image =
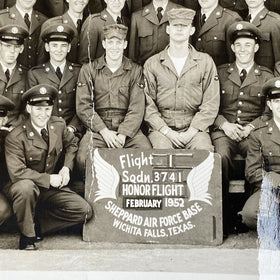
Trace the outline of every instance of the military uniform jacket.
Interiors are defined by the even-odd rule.
[[[103,31],[103,27],[107,25],[116,24],[114,20],[105,8],[101,13],[95,14],[88,16],[83,25],[80,36],[79,62],[81,64],[86,63],[95,59],[103,55],[105,51],[102,45],[102,41],[104,38]],[[126,17],[122,17],[123,24],[129,27],[129,21]]]
[[[209,126],[212,125],[217,115],[219,107],[219,85],[216,67],[211,57],[207,54],[198,52],[191,46],[189,46],[189,54],[181,73],[179,77],[176,71],[166,49],[147,60],[144,66],[144,74],[146,81],[145,89],[146,97],[146,103],[145,120],[152,130],[159,130],[166,125],[176,130],[182,130],[186,129],[190,126],[201,131],[208,131]]]
[[[258,188],[260,188],[264,176],[269,176],[274,174],[272,173],[277,173],[280,179],[280,132],[278,128],[273,119],[272,119],[267,122],[263,122],[258,128],[251,132],[248,145],[249,149],[247,154],[245,174],[246,178],[250,184],[254,184]],[[279,186],[280,180],[279,179],[275,186]]]
[[[89,64],[84,64],[81,69],[78,82],[76,98],[77,113],[84,125],[93,131],[98,132],[107,126],[112,127],[119,133],[127,136],[133,138],[139,129],[144,115],[145,99],[143,90],[144,86],[143,83],[142,68],[124,56],[121,67],[113,73],[110,70],[106,65],[104,55]]]
[[[15,126],[19,125],[24,117],[24,108],[22,107],[21,100],[22,94],[26,91],[27,87],[27,69],[19,64],[16,65],[13,71],[10,75],[10,79],[8,82],[4,72],[0,65],[0,90],[1,94],[11,100],[15,103],[15,107],[12,111],[8,112],[8,125]]]
[[[166,26],[168,25],[168,21],[167,12],[174,8],[182,8],[182,6],[173,3],[169,1],[160,23],[158,20],[156,12],[152,3],[146,6],[142,9],[132,14],[131,27],[129,45],[129,57],[134,61],[138,63],[143,65],[146,60],[153,55],[161,51],[168,45],[169,41],[169,36],[166,32]]]
[[[217,129],[225,122],[236,123],[242,125],[246,125],[252,122],[252,126],[257,124],[253,121],[257,118],[262,115],[265,107],[265,97],[262,92],[262,87],[265,82],[274,77],[272,72],[268,68],[254,64],[243,83],[241,83],[239,72],[235,63],[230,64],[225,64],[218,67],[218,71],[220,83],[220,106],[219,113],[214,124],[216,131],[212,133],[212,137],[215,139],[224,135],[223,131]]]
[[[266,0],[265,3],[265,5],[269,11],[275,12],[279,14],[280,12],[280,2],[277,0]]]
[[[257,64],[265,66],[273,70],[275,62],[280,60],[280,15],[267,10],[265,7],[253,20],[251,23],[258,27],[260,31],[262,36],[259,49],[255,56],[255,60]]]
[[[72,170],[75,156],[78,149],[78,140],[74,135],[74,134],[67,130],[64,120],[57,117],[51,117],[47,125],[49,134],[49,144],[48,146],[32,125],[30,119],[26,120],[23,124],[14,129],[6,138],[5,145],[5,151],[7,166],[11,181],[11,183],[26,179],[32,180],[38,187],[49,188],[50,186],[50,174],[60,171],[55,168],[64,148],[65,150],[65,155],[64,166],[65,166]]]
[[[248,14],[248,7],[245,0],[220,0],[219,3],[222,7],[229,9],[236,12],[243,18],[245,18]],[[267,1],[269,0],[265,0]]]
[[[33,66],[37,65],[38,53],[38,45],[40,38],[39,39],[41,25],[47,20],[47,17],[37,11],[33,10],[31,18],[31,24],[29,32],[29,36],[25,39],[24,46],[24,50],[22,54],[20,54],[17,61],[21,64],[25,66],[30,69]],[[0,11],[0,28],[8,24],[17,24],[24,27],[28,29],[25,23],[23,18],[15,6]]]
[[[196,31],[192,38],[192,42],[195,47],[198,51],[206,52],[212,57],[214,61],[217,66],[226,63],[233,60],[234,56],[233,52],[232,52],[230,43],[227,37],[227,30],[230,25],[235,22],[242,20],[240,16],[236,13],[230,10],[217,6],[210,15],[205,22],[202,27],[200,23],[201,17],[201,10],[197,12],[194,20],[194,24],[196,28]]]
[[[46,62],[48,63],[33,67],[28,73],[28,87],[30,88],[34,86],[42,83],[51,85],[58,89],[58,96],[55,101],[53,109],[52,115],[62,117],[65,121],[68,126],[72,126],[81,132],[82,130],[82,125],[76,114],[76,88],[80,67],[78,64],[74,64],[69,62],[66,63],[61,81],[58,78],[50,62]]]
[[[40,64],[44,63],[49,60],[49,55],[50,54],[45,51],[45,43],[41,38],[42,31],[44,27],[49,25],[54,22],[59,23],[67,23],[73,28],[74,32],[74,36],[71,42],[71,47],[70,51],[67,55],[67,60],[71,62],[76,63],[78,62],[79,51],[80,43],[80,36],[78,32],[77,28],[72,19],[69,15],[68,12],[67,12],[62,15],[63,16],[59,16],[52,18],[49,19],[42,25],[41,30],[38,51],[39,52],[38,59],[38,64]]]

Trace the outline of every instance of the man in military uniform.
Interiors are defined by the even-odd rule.
[[[235,22],[241,20],[241,17],[236,13],[230,10],[223,8],[218,4],[218,0],[198,0],[201,7],[201,11],[197,11],[194,21],[194,26],[196,27],[196,31],[192,39],[192,43],[198,51],[206,52],[212,57],[214,61],[217,66],[228,62],[233,60],[233,54],[231,50],[230,45],[227,39],[227,30],[230,25]]]
[[[248,12],[248,7],[245,1],[246,0],[219,0],[219,4],[223,7],[229,9],[238,13],[243,19],[247,16]]]
[[[102,42],[104,38],[103,31],[103,27],[109,25],[117,23],[129,26],[129,20],[121,15],[121,12],[124,6],[125,0],[106,0],[107,7],[100,13],[91,15],[87,18],[82,27],[80,38],[80,50],[79,61],[81,64],[86,63],[100,57],[104,54],[104,49],[102,45]]]
[[[272,238],[274,242],[279,242],[279,211],[280,161],[279,151],[280,147],[280,116],[279,112],[280,100],[280,78],[273,78],[265,83],[263,87],[263,92],[267,97],[267,104],[272,112],[273,118],[265,122],[260,122],[258,126],[251,134],[249,142],[249,147],[246,160],[246,167],[245,174],[248,181],[253,187],[253,194],[250,196],[241,212],[243,222],[249,227],[256,230],[257,224],[257,216],[259,212],[259,221],[258,232],[259,230],[268,237],[269,233],[273,232]],[[263,219],[265,219],[265,223],[262,224]],[[271,228],[271,222],[273,225]]]
[[[78,63],[79,50],[80,46],[80,36],[82,24],[84,20],[83,16],[83,12],[89,0],[78,1],[74,0],[68,0],[69,8],[63,15],[55,17],[49,19],[42,25],[40,38],[42,37],[42,33],[44,29],[45,29],[50,25],[54,23],[61,24],[69,24],[74,31],[74,35],[71,44],[71,48],[67,55],[67,60],[71,62]],[[39,45],[39,53],[38,64],[46,62],[49,58],[48,54],[45,50],[44,40],[40,40]]]
[[[247,17],[248,21],[257,26],[261,33],[261,39],[259,45],[259,50],[255,58],[256,62],[260,65],[266,66],[272,70],[274,69],[275,62],[280,60],[280,47],[279,49],[280,41],[280,15],[276,13],[270,11],[264,6],[265,0],[254,1],[246,0],[249,9],[249,13]]]
[[[4,96],[0,95],[0,226],[12,216],[12,211],[9,203],[7,199],[2,192],[2,189],[5,184],[9,181],[9,175],[8,175],[6,163],[4,149],[4,145],[5,139],[9,132],[9,128],[5,126],[7,123],[8,119],[7,115],[8,111],[10,111],[14,109],[15,105],[11,100]]]
[[[123,52],[127,45],[126,37],[127,33],[127,27],[117,24],[104,26],[104,37],[103,44],[105,51],[105,55],[96,60],[92,63],[83,65],[81,69],[78,82],[76,99],[77,113],[83,123],[88,129],[85,135],[80,142],[79,149],[77,156],[78,167],[83,174],[84,171],[86,158],[89,148],[89,143],[92,143],[92,148],[139,148],[144,149],[151,148],[149,141],[140,130],[140,126],[144,115],[145,99],[143,90],[144,84],[141,67],[125,57]]]
[[[29,68],[37,64],[38,54],[38,45],[41,25],[46,21],[47,17],[33,9],[36,0],[17,0],[15,5],[10,8],[0,11],[0,27],[9,24],[15,24],[23,27],[28,30],[29,35],[24,42],[24,48],[23,52],[19,55],[18,62],[23,65]]]
[[[223,194],[224,214],[224,231],[231,231],[230,226],[236,226],[233,224],[229,226],[230,215],[229,210],[228,195],[230,175],[234,169],[233,155],[238,153],[246,157],[248,146],[248,137],[256,124],[256,119],[263,114],[265,106],[265,98],[261,91],[262,85],[267,81],[273,77],[273,73],[266,67],[257,65],[254,61],[254,54],[258,51],[261,34],[257,27],[250,23],[243,21],[230,25],[228,32],[232,45],[232,49],[236,57],[235,63],[222,65],[218,67],[218,71],[221,88],[221,100],[219,113],[214,124],[214,131],[211,135],[215,147],[215,151],[221,155],[222,161]]]
[[[132,14],[130,34],[129,45],[129,57],[136,62],[143,65],[146,60],[153,55],[161,51],[166,47],[169,42],[169,37],[166,31],[166,26],[168,25],[168,21],[167,12],[172,9],[182,7],[174,3],[169,0],[154,0],[142,9]]]
[[[28,37],[28,32],[20,26],[16,25],[5,25],[4,27],[0,27],[0,91],[2,95],[8,98],[14,102],[15,106],[13,110],[9,111],[8,115],[7,126],[14,127],[20,124],[20,123],[24,117],[23,113],[24,109],[21,104],[21,95],[25,92],[27,79],[26,77],[27,69],[23,66],[17,63],[18,56],[23,52],[24,48],[24,38]]]
[[[219,105],[219,84],[215,65],[211,57],[207,54],[198,52],[189,43],[189,37],[193,34],[194,30],[192,23],[195,12],[189,9],[181,8],[168,11],[169,24],[167,31],[170,37],[170,44],[166,49],[147,60],[144,66],[144,73],[146,80],[145,92],[146,94],[146,103],[145,120],[148,124],[150,128],[149,138],[152,144],[153,148],[167,149],[176,148],[204,149],[214,151],[208,131],[217,116]]]
[[[78,139],[71,132],[67,130],[64,120],[57,117],[51,116],[53,104],[53,100],[57,97],[58,93],[54,87],[42,84],[34,87],[25,92],[23,96],[23,103],[27,102],[26,109],[30,116],[24,123],[16,128],[6,137],[5,146],[5,151],[7,166],[11,181],[2,190],[12,202],[14,211],[21,234],[19,248],[21,249],[32,250],[36,249],[36,234],[34,222],[35,220],[35,212],[40,225],[42,234],[47,232],[54,231],[84,222],[92,217],[92,210],[88,203],[80,196],[69,189],[68,184],[70,177],[70,172],[73,168],[74,160],[78,147]],[[56,165],[65,148],[65,155],[63,166]]]
[[[77,135],[81,136],[83,130],[82,125],[76,114],[76,85],[78,78],[80,67],[78,64],[71,63],[65,59],[71,48],[71,42],[74,35],[74,29],[68,24],[54,21],[42,28],[42,40],[45,44],[46,51],[49,52],[50,60],[44,64],[32,68],[28,73],[28,82],[29,88],[42,83],[52,85],[57,89],[59,94],[57,100],[55,100],[52,115],[61,117],[65,120],[68,129]]]

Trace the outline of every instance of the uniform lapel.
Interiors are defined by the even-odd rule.
[[[49,141],[49,153],[53,152],[52,151],[56,146],[58,136],[57,135],[55,132],[55,129],[53,124],[49,121],[48,125]]]
[[[42,138],[32,125],[31,122],[30,118],[26,123],[26,130],[27,138],[32,141],[32,145],[40,149],[48,150],[48,146],[47,144]]]
[[[279,144],[280,144],[280,131],[279,129],[273,120],[272,121],[271,119],[270,124],[268,127],[268,133],[271,133],[271,140],[276,143]]]
[[[73,70],[72,66],[67,63],[66,63],[63,74],[60,84],[60,87],[58,88],[62,88],[68,81],[72,79],[73,75],[72,70],[71,72],[71,68]]]
[[[199,36],[206,32],[218,24],[218,20],[221,16],[222,17],[223,10],[221,6],[216,7],[205,22],[201,28],[200,33],[199,31]]]
[[[10,19],[13,19],[14,20],[14,24],[19,24],[17,25],[23,26],[27,28],[26,24],[25,23],[23,18],[17,9],[16,6],[12,6],[9,11],[9,15]]]
[[[173,8],[171,3],[170,2],[169,0],[168,3],[166,7],[166,10],[165,10],[162,18],[160,24],[162,24],[169,21],[168,20],[167,12]],[[153,10],[155,11],[154,8]],[[156,16],[157,18],[157,15]]]
[[[238,70],[236,65],[234,64],[236,63],[233,63],[229,65],[228,71],[229,75],[228,78],[234,83],[240,87],[241,86],[241,82]]]
[[[0,67],[0,80],[7,84],[7,79],[2,67],[1,65]]]
[[[11,77],[7,85],[7,89],[8,88],[13,85],[22,80],[23,79],[22,76],[23,72],[21,67],[18,65],[16,65],[11,74]]]
[[[41,24],[39,20],[39,16],[33,9],[31,17],[31,21],[30,32],[28,33],[32,34]]]
[[[159,23],[154,7],[152,3],[148,4],[150,5],[147,5],[145,9],[143,10],[142,15],[144,17],[149,21],[156,25],[159,25]]]
[[[241,86],[241,88],[243,88],[247,86],[251,85],[257,82],[257,76],[261,75],[260,74],[260,72],[256,67],[256,65],[254,65],[251,69],[247,75],[246,79],[244,81]]]
[[[50,63],[51,62],[47,62],[45,68],[45,74],[48,79],[57,85],[57,89],[58,87],[59,89],[60,81],[55,72],[55,70]]]
[[[263,20],[266,16],[268,12],[269,12],[267,8],[265,8],[261,10],[257,15],[252,22],[252,24],[254,24],[256,26],[260,26],[261,24],[261,20]]]
[[[62,17],[64,23],[68,23],[73,29],[75,34],[74,36],[78,36],[78,33],[77,28],[71,17],[69,16],[68,12],[67,12],[63,14]]]

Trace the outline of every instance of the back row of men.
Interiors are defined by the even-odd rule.
[[[251,23],[244,21],[234,22],[228,29],[227,33],[235,59],[234,63],[219,65],[218,72],[212,58],[207,54],[197,51],[189,42],[189,38],[196,31],[192,24],[195,14],[193,10],[182,8],[168,10],[168,23],[166,31],[169,36],[169,44],[165,49],[147,60],[142,75],[142,67],[123,55],[127,45],[126,39],[128,28],[121,24],[108,25],[104,27],[102,45],[106,53],[91,63],[83,65],[81,69],[77,64],[69,63],[66,58],[75,32],[69,24],[53,22],[42,29],[42,40],[51,58],[45,64],[33,67],[26,76],[26,69],[17,64],[17,57],[24,49],[24,40],[29,32],[19,25],[6,25],[0,29],[0,76],[3,95],[14,101],[14,110],[3,102],[2,115],[5,120],[2,124],[8,126],[12,130],[6,138],[5,149],[10,183],[4,186],[4,193],[12,202],[23,237],[34,237],[34,225],[32,213],[37,202],[30,198],[35,188],[37,195],[39,189],[62,189],[68,185],[70,172],[75,156],[80,173],[84,175],[85,163],[90,144],[93,147],[128,148],[182,148],[215,150],[222,155],[224,219],[225,231],[229,222],[228,199],[228,184],[232,154],[239,151],[245,156],[249,148],[248,137],[254,128],[257,130],[275,123],[262,121],[258,118],[264,113],[266,96],[271,110],[275,100],[279,101],[280,79],[273,80],[273,74],[271,70],[255,63],[254,58],[259,49],[262,35],[258,28]],[[254,175],[264,172],[259,147],[254,146],[257,150],[250,153],[251,166],[247,166],[247,172],[250,182],[259,185],[263,178]],[[243,212],[244,219],[250,227],[256,226],[256,212],[258,201],[253,197]],[[273,151],[279,151],[279,146],[272,150],[276,144],[269,143],[270,152],[266,156],[267,171],[278,171],[279,165],[275,165],[275,155]],[[53,174],[63,149],[66,148],[65,160],[58,174]],[[75,142],[75,151],[71,150],[71,163],[67,154],[70,144],[63,140],[64,136]],[[149,128],[148,139],[140,130],[143,117]],[[8,213],[9,204],[2,202],[0,205],[6,207],[2,213]],[[62,129],[62,118],[66,122],[67,132]],[[59,126],[59,134],[54,137],[55,126]],[[30,116],[27,120],[24,114],[25,106]],[[213,124],[212,140],[208,131]],[[78,150],[78,141],[74,136],[81,138]],[[30,215],[26,218],[27,205]],[[83,210],[77,219],[83,218]],[[51,118],[51,114],[60,118]],[[43,228],[47,230],[43,219]],[[268,109],[267,116],[272,112]],[[89,207],[84,204],[83,209]],[[265,90],[261,89],[266,84]],[[31,194],[28,185],[32,190]]]
[[[168,45],[169,37],[165,30],[168,23],[167,12],[173,8],[177,8],[181,5],[197,10],[194,21],[195,31],[190,41],[197,50],[210,54],[217,66],[234,60],[227,33],[228,28],[233,22],[240,21],[242,17],[259,28],[262,35],[259,45],[259,50],[256,56],[256,62],[273,70],[275,62],[280,61],[280,15],[267,9],[265,3],[269,7],[278,8],[277,1],[256,0],[240,1],[224,1],[212,0],[187,1],[173,0],[134,1],[116,0],[106,0],[98,5],[98,1],[80,0],[67,0],[68,10],[63,14],[49,19],[41,13],[33,9],[36,4],[39,9],[44,5],[63,5],[58,1],[37,1],[17,0],[7,4],[16,3],[11,7],[0,11],[0,27],[9,24],[17,24],[25,27],[28,31],[28,36],[24,42],[24,49],[18,60],[21,64],[29,69],[34,66],[45,63],[49,58],[40,35],[42,30],[54,21],[68,24],[75,30],[71,48],[66,59],[72,62],[82,64],[99,57],[105,52],[102,45],[103,35],[103,27],[115,23],[121,23],[130,28],[127,37],[128,41],[127,56],[136,62],[143,65],[148,58],[161,51]],[[128,11],[124,16],[125,6],[128,10],[139,9],[130,16]],[[238,13],[222,6],[234,8]],[[92,14],[84,13],[89,10]]]

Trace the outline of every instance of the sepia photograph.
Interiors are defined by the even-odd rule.
[[[280,1],[274,0],[0,0],[0,280],[60,279],[145,280],[163,279],[168,280],[280,280]]]

